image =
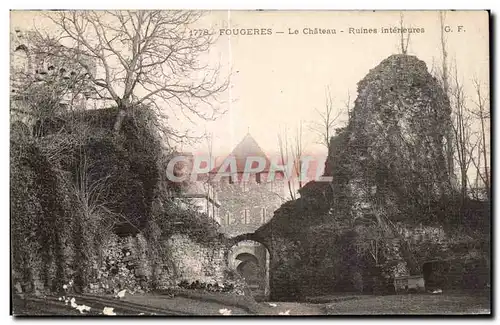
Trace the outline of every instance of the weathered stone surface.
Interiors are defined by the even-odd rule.
[[[358,83],[358,94],[348,125],[331,144],[326,173],[334,176],[334,217],[365,228],[364,235],[378,241],[386,242],[383,254],[386,260],[382,266],[382,273],[391,277],[406,275],[417,272],[419,267],[408,244],[408,238],[399,233],[398,226],[403,229],[412,228],[420,222],[439,223],[439,216],[435,211],[436,202],[453,193],[447,172],[443,147],[444,133],[449,126],[451,109],[448,100],[438,82],[428,71],[424,62],[413,56],[403,55],[393,55],[383,61],[368,73],[366,77]]]
[[[376,287],[390,286],[394,277],[422,273],[422,263],[434,256],[456,256],[457,249],[451,249],[460,231],[460,220],[467,220],[453,209],[454,195],[446,168],[443,141],[445,131],[449,124],[451,110],[446,96],[436,80],[429,72],[424,62],[413,56],[392,55],[371,70],[358,84],[358,95],[347,126],[331,140],[325,175],[334,177],[332,183],[310,183],[301,190],[301,198],[284,204],[276,212],[271,222],[259,228],[255,233],[267,241],[271,251],[271,294],[274,299],[287,299],[318,293],[323,289],[333,291],[377,291]],[[443,229],[443,225],[457,225],[454,234]],[[478,242],[470,237],[463,242]],[[322,283],[324,288],[313,288],[318,283]],[[294,288],[285,292],[279,288]]]
[[[282,202],[283,191],[284,185],[282,181],[278,181],[266,183],[263,176],[263,183],[257,183],[254,175],[249,175],[249,179],[246,181],[239,180],[232,184],[229,183],[227,177],[214,184],[217,194],[218,199],[222,204],[220,209],[221,231],[229,237],[233,237],[245,233],[249,233],[254,231],[260,226],[268,221],[272,216],[275,210],[279,207]]]
[[[348,206],[357,218],[380,208],[391,220],[406,219],[407,215],[398,215],[412,213],[412,209],[418,211],[425,204],[452,193],[446,167],[443,149],[444,133],[449,124],[451,111],[448,101],[436,79],[430,75],[424,62],[412,56],[402,55],[393,55],[383,61],[358,83],[358,93],[348,126],[338,136],[341,141],[332,141],[326,173],[334,175],[334,186],[347,191],[347,202],[339,202]]]
[[[174,277],[174,280],[178,281],[185,280],[189,282],[198,280],[204,282],[220,282],[224,280],[224,272],[226,269],[225,250],[225,246],[203,246],[193,241],[187,235],[174,235],[166,241],[165,249],[174,268],[169,275]]]

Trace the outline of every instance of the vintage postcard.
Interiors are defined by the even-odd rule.
[[[491,271],[490,18],[489,11],[189,11],[145,10],[17,11],[10,14],[10,153],[11,313],[15,316],[62,315],[92,316],[237,315],[422,315],[491,314]]]

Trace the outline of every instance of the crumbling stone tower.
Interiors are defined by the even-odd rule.
[[[71,89],[76,79],[81,80],[87,87],[78,86],[79,91],[66,91],[60,99],[59,105],[62,111],[72,109],[92,109],[101,108],[103,102],[92,98],[92,88],[87,80],[89,79],[89,73],[95,76],[97,71],[96,63],[94,59],[83,54],[78,58],[87,64],[88,69],[86,70],[72,60],[61,58],[37,51],[37,44],[45,42],[41,40],[36,32],[15,27],[10,34],[10,55],[11,61],[10,82],[11,108],[12,117],[20,120],[29,125],[34,122],[30,112],[23,102],[23,98],[26,84],[34,87],[48,81],[51,82],[56,81],[61,82],[61,87],[66,86]]]
[[[275,210],[282,204],[284,197],[284,178],[282,172],[276,171],[271,180],[270,173],[271,163],[269,159],[249,132],[227,157],[236,160],[236,171],[234,176],[222,176],[219,181],[214,181],[213,185],[217,193],[217,197],[221,204],[220,215],[221,230],[229,237],[233,237],[241,234],[253,232],[272,217]],[[250,173],[245,180],[244,175],[245,165],[248,157],[259,157],[264,159],[265,163],[264,169],[260,172],[254,173]],[[221,165],[213,170],[215,172],[219,170]]]
[[[219,218],[222,232],[228,237],[234,237],[244,234],[252,233],[262,225],[267,223],[272,217],[275,211],[282,203],[284,199],[284,175],[282,171],[273,172],[271,168],[271,162],[252,136],[248,133],[226,158],[224,161],[230,160],[234,162],[230,172],[231,176],[223,176],[216,180],[212,176],[212,183],[216,192],[216,196],[220,204]],[[245,280],[255,296],[269,296],[269,271],[270,255],[264,244],[252,241],[244,240],[235,244],[228,252],[228,267],[241,275]],[[245,166],[257,169],[257,162],[247,162],[250,157],[257,157],[266,164],[263,168],[259,168],[259,172],[245,173]],[[212,171],[220,173],[224,162]]]

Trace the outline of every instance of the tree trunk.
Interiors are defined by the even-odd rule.
[[[451,117],[447,122],[445,133],[446,143],[446,160],[448,176],[449,181],[452,187],[456,185],[457,181],[455,173],[454,165],[453,150],[453,134],[452,127],[453,129]],[[446,48],[446,44],[444,28],[444,16],[443,12],[440,12],[440,19],[441,35],[440,39],[441,43],[442,59],[442,84],[443,88],[446,98],[450,99],[449,88],[449,73],[448,69],[447,60],[448,54]]]
[[[127,110],[124,108],[119,108],[119,111],[116,117],[115,123],[114,126],[114,130],[115,134],[119,134],[119,133],[121,130],[123,122],[127,114]]]
[[[485,186],[487,191],[488,199],[491,203],[491,192],[489,175],[486,148],[486,142],[485,131],[484,120],[483,111],[481,107],[480,116],[482,133],[483,151],[484,166],[485,180]]]
[[[462,186],[461,191],[462,195],[462,199],[465,201],[466,200],[468,195],[467,190],[468,186],[467,177],[467,171],[464,169],[462,172],[462,176],[461,174],[462,180],[461,178]]]

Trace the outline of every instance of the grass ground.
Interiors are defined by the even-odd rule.
[[[262,302],[258,303],[248,297],[221,294],[193,292],[179,292],[173,295],[159,294],[126,295],[123,299],[118,300],[108,296],[74,295],[78,304],[84,304],[92,307],[89,315],[99,315],[105,307],[113,307],[117,315],[173,315],[177,316],[200,315],[221,315],[220,309],[230,310],[232,315],[320,315],[371,315],[380,314],[384,315],[407,314],[490,314],[490,300],[488,292],[476,293],[457,292],[436,295],[428,294],[393,295],[383,296],[355,295],[344,295],[324,297],[315,300],[321,303],[301,302]],[[14,315],[80,315],[80,313],[58,300],[56,296],[38,297],[26,297],[22,299],[17,296],[13,299]]]
[[[376,314],[412,314],[416,315],[427,314],[453,314],[457,315],[462,314],[490,314],[490,297],[488,292],[479,293],[454,292],[456,293],[430,294],[416,294],[400,295],[378,296],[361,296],[356,299],[348,299],[326,304],[326,311],[328,315],[357,314],[373,315]]]

